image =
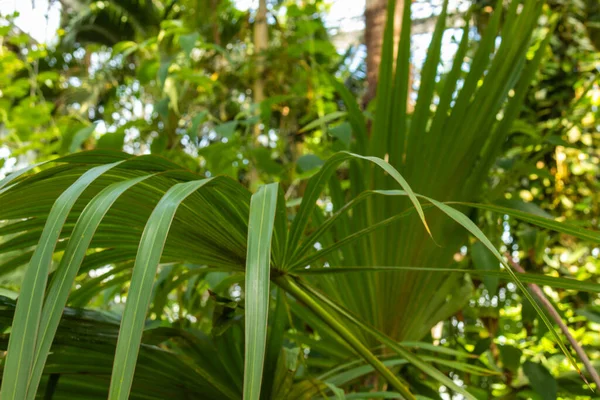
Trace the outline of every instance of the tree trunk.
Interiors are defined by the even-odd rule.
[[[254,83],[253,98],[255,104],[261,103],[264,99],[264,82],[263,78],[264,68],[264,53],[268,46],[268,30],[266,18],[267,13],[266,0],[260,0],[259,5],[255,19],[254,28],[254,53],[256,56],[256,75]]]
[[[367,0],[365,11],[365,42],[367,49],[367,91],[364,97],[363,102],[365,106],[375,97],[382,51],[383,36],[387,17],[387,4],[388,0]],[[394,17],[394,53],[400,38],[401,25],[403,4],[405,0],[396,0],[396,7]]]
[[[210,0],[211,12],[211,25],[213,38],[213,42],[218,46],[221,46],[221,41],[219,29],[218,10],[220,0]]]
[[[264,68],[265,58],[264,54],[268,47],[268,38],[267,11],[266,0],[259,0],[259,4],[255,18],[254,25],[254,42],[255,70],[255,76],[253,88],[253,103],[258,106],[265,98]],[[251,165],[247,178],[249,187],[253,190],[257,188],[258,182],[258,172],[255,166]],[[257,139],[261,132],[260,123],[256,123],[253,128],[252,144],[257,147],[259,144]],[[256,113],[260,115],[260,108],[257,107]]]

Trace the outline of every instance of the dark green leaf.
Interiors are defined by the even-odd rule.
[[[325,163],[319,157],[313,154],[307,154],[302,156],[297,159],[297,165],[300,172],[307,172],[321,167]]]
[[[500,271],[500,264],[491,252],[480,242],[476,242],[471,247],[472,258],[475,269],[483,271]],[[500,278],[492,276],[484,276],[483,281],[485,286],[488,291],[490,296],[494,296],[497,292]]]
[[[540,364],[528,361],[523,364],[523,371],[529,380],[530,384],[535,391],[537,393],[541,396],[542,400],[557,400],[557,393],[558,389],[556,380],[554,378],[546,368]]]

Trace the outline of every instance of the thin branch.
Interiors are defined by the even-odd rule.
[[[542,305],[548,312],[554,321],[557,323],[561,330],[568,340],[585,367],[592,379],[596,384],[596,388],[600,388],[600,377],[580,344],[574,338],[554,307],[546,297],[541,288],[536,284],[530,283],[528,286],[540,301]],[[520,273],[526,273],[524,269],[516,262],[513,259],[507,252],[506,255],[507,258],[512,267]]]

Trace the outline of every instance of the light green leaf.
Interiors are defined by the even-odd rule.
[[[462,205],[485,210],[509,215],[523,221],[531,223],[537,226],[549,229],[553,231],[559,232],[571,235],[584,240],[589,240],[595,243],[600,243],[600,233],[576,226],[563,222],[559,222],[532,214],[510,208],[489,204],[470,203],[458,202],[451,202],[450,204]]]
[[[233,135],[238,124],[238,121],[229,121],[216,126],[215,127],[214,129],[216,133],[224,138],[230,139]]]
[[[139,48],[138,44],[136,42],[130,41],[122,41],[115,44],[112,49],[112,57],[113,57],[120,54],[124,56],[122,57],[126,57],[128,56]]]
[[[273,183],[260,188],[258,192],[252,196],[250,207],[250,213],[248,231],[248,241],[246,265],[246,312],[245,333],[244,398],[246,400],[259,400],[260,396],[266,347],[269,298],[270,268],[271,242],[277,204],[278,183]]]
[[[189,133],[192,137],[196,137],[200,136],[199,132],[198,131],[199,128],[201,123],[205,121],[205,120],[208,115],[208,113],[205,109],[197,114],[192,118],[192,122]]]
[[[341,111],[338,111],[328,114],[309,123],[299,130],[300,133],[308,131],[326,124],[345,116],[346,112]]]
[[[96,124],[93,124],[84,128],[83,128],[76,132],[69,147],[69,151],[73,153],[80,150],[81,146],[92,134],[96,128]]]
[[[118,130],[114,132],[109,132],[102,135],[98,140],[96,144],[96,149],[101,149],[122,150],[125,138],[125,130]]]
[[[27,398],[28,382],[35,355],[35,346],[42,308],[47,279],[52,261],[52,256],[64,224],[71,209],[84,190],[96,179],[107,171],[121,163],[117,162],[96,167],[89,170],[59,196],[52,207],[47,219],[41,236],[25,273],[16,309],[5,361],[0,395],[1,399],[20,400]]]
[[[350,149],[350,147],[352,136],[352,130],[351,126],[349,122],[344,122],[334,127],[329,129],[329,134],[333,137],[337,138],[343,144],[346,149]]]
[[[163,91],[167,96],[169,100],[169,107],[174,110],[175,114],[179,114],[178,101],[178,91],[175,79],[171,77],[167,77],[164,84]]]
[[[109,392],[109,400],[125,400],[129,397],[147,311],[149,306],[155,276],[172,221],[179,206],[187,197],[208,183],[219,178],[213,178],[176,184],[169,189],[157,204],[147,222],[141,238],[136,258],[118,339]],[[224,393],[231,393],[231,388],[218,387]]]
[[[423,210],[419,201],[407,182],[398,171],[382,159],[375,157],[363,156],[346,152],[339,152],[328,159],[318,172],[308,182],[299,211],[292,223],[288,240],[288,246],[285,261],[289,264],[290,260],[298,261],[297,252],[301,237],[305,229],[316,206],[316,202],[328,181],[336,169],[344,162],[353,159],[368,161],[377,165],[392,177],[405,191],[411,202],[414,206],[423,224],[428,232],[430,232],[424,216]]]
[[[34,399],[41,379],[44,366],[69,293],[92,238],[104,216],[120,195],[133,186],[149,177],[148,175],[137,178],[116,183],[107,187],[94,197],[81,214],[76,224],[59,265],[50,284],[42,312],[39,330],[36,343],[34,364],[32,368],[27,397],[29,399]]]
[[[195,45],[197,41],[200,37],[200,35],[197,31],[192,33],[179,36],[179,43],[181,47],[186,55],[187,56],[189,56]]]
[[[346,400],[345,394],[343,390],[334,385],[330,383],[326,383],[327,387],[332,391],[334,397],[333,398],[337,400]]]

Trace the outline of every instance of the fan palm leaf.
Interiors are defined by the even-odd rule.
[[[502,5],[499,1],[491,21],[478,44],[468,70],[463,72],[466,50],[470,43],[467,19],[453,66],[441,85],[437,83],[446,3],[439,17],[420,77],[420,85],[414,110],[411,115],[406,113],[410,36],[410,2],[405,2],[402,36],[396,50],[395,71],[393,67],[393,19],[387,22],[376,107],[371,135],[367,135],[364,121],[354,115],[349,119],[354,132],[353,152],[385,159],[404,176],[416,192],[441,201],[476,201],[486,199],[482,192],[489,169],[522,103],[522,96],[544,53],[548,38],[540,42],[534,59],[527,61],[527,53],[544,2],[527,0],[519,11],[519,1],[511,2],[501,30]],[[398,340],[411,340],[423,338],[435,323],[454,314],[468,301],[469,291],[458,290],[471,284],[458,276],[418,271],[380,273],[375,276],[359,273],[334,278],[320,277],[314,280],[338,302],[346,305],[364,320]],[[357,266],[419,265],[435,267],[451,267],[455,253],[467,239],[466,233],[438,210],[431,210],[427,218],[434,239],[415,215],[400,222],[390,222],[386,227],[358,240],[336,265]],[[339,232],[364,230],[410,208],[407,200],[394,199],[389,196],[372,196],[349,215],[342,216],[337,223]],[[366,189],[392,189],[396,184],[390,176],[378,174],[371,165],[354,163],[350,167],[351,187],[349,197],[355,198]],[[344,206],[348,197],[332,182],[329,188],[335,212]],[[337,85],[348,109],[357,111],[356,101]],[[506,111],[500,122],[496,118],[504,107]],[[326,240],[337,242],[342,237],[335,235]],[[515,96],[509,97],[510,89],[515,89]],[[394,2],[390,2],[389,12],[393,12]]]

